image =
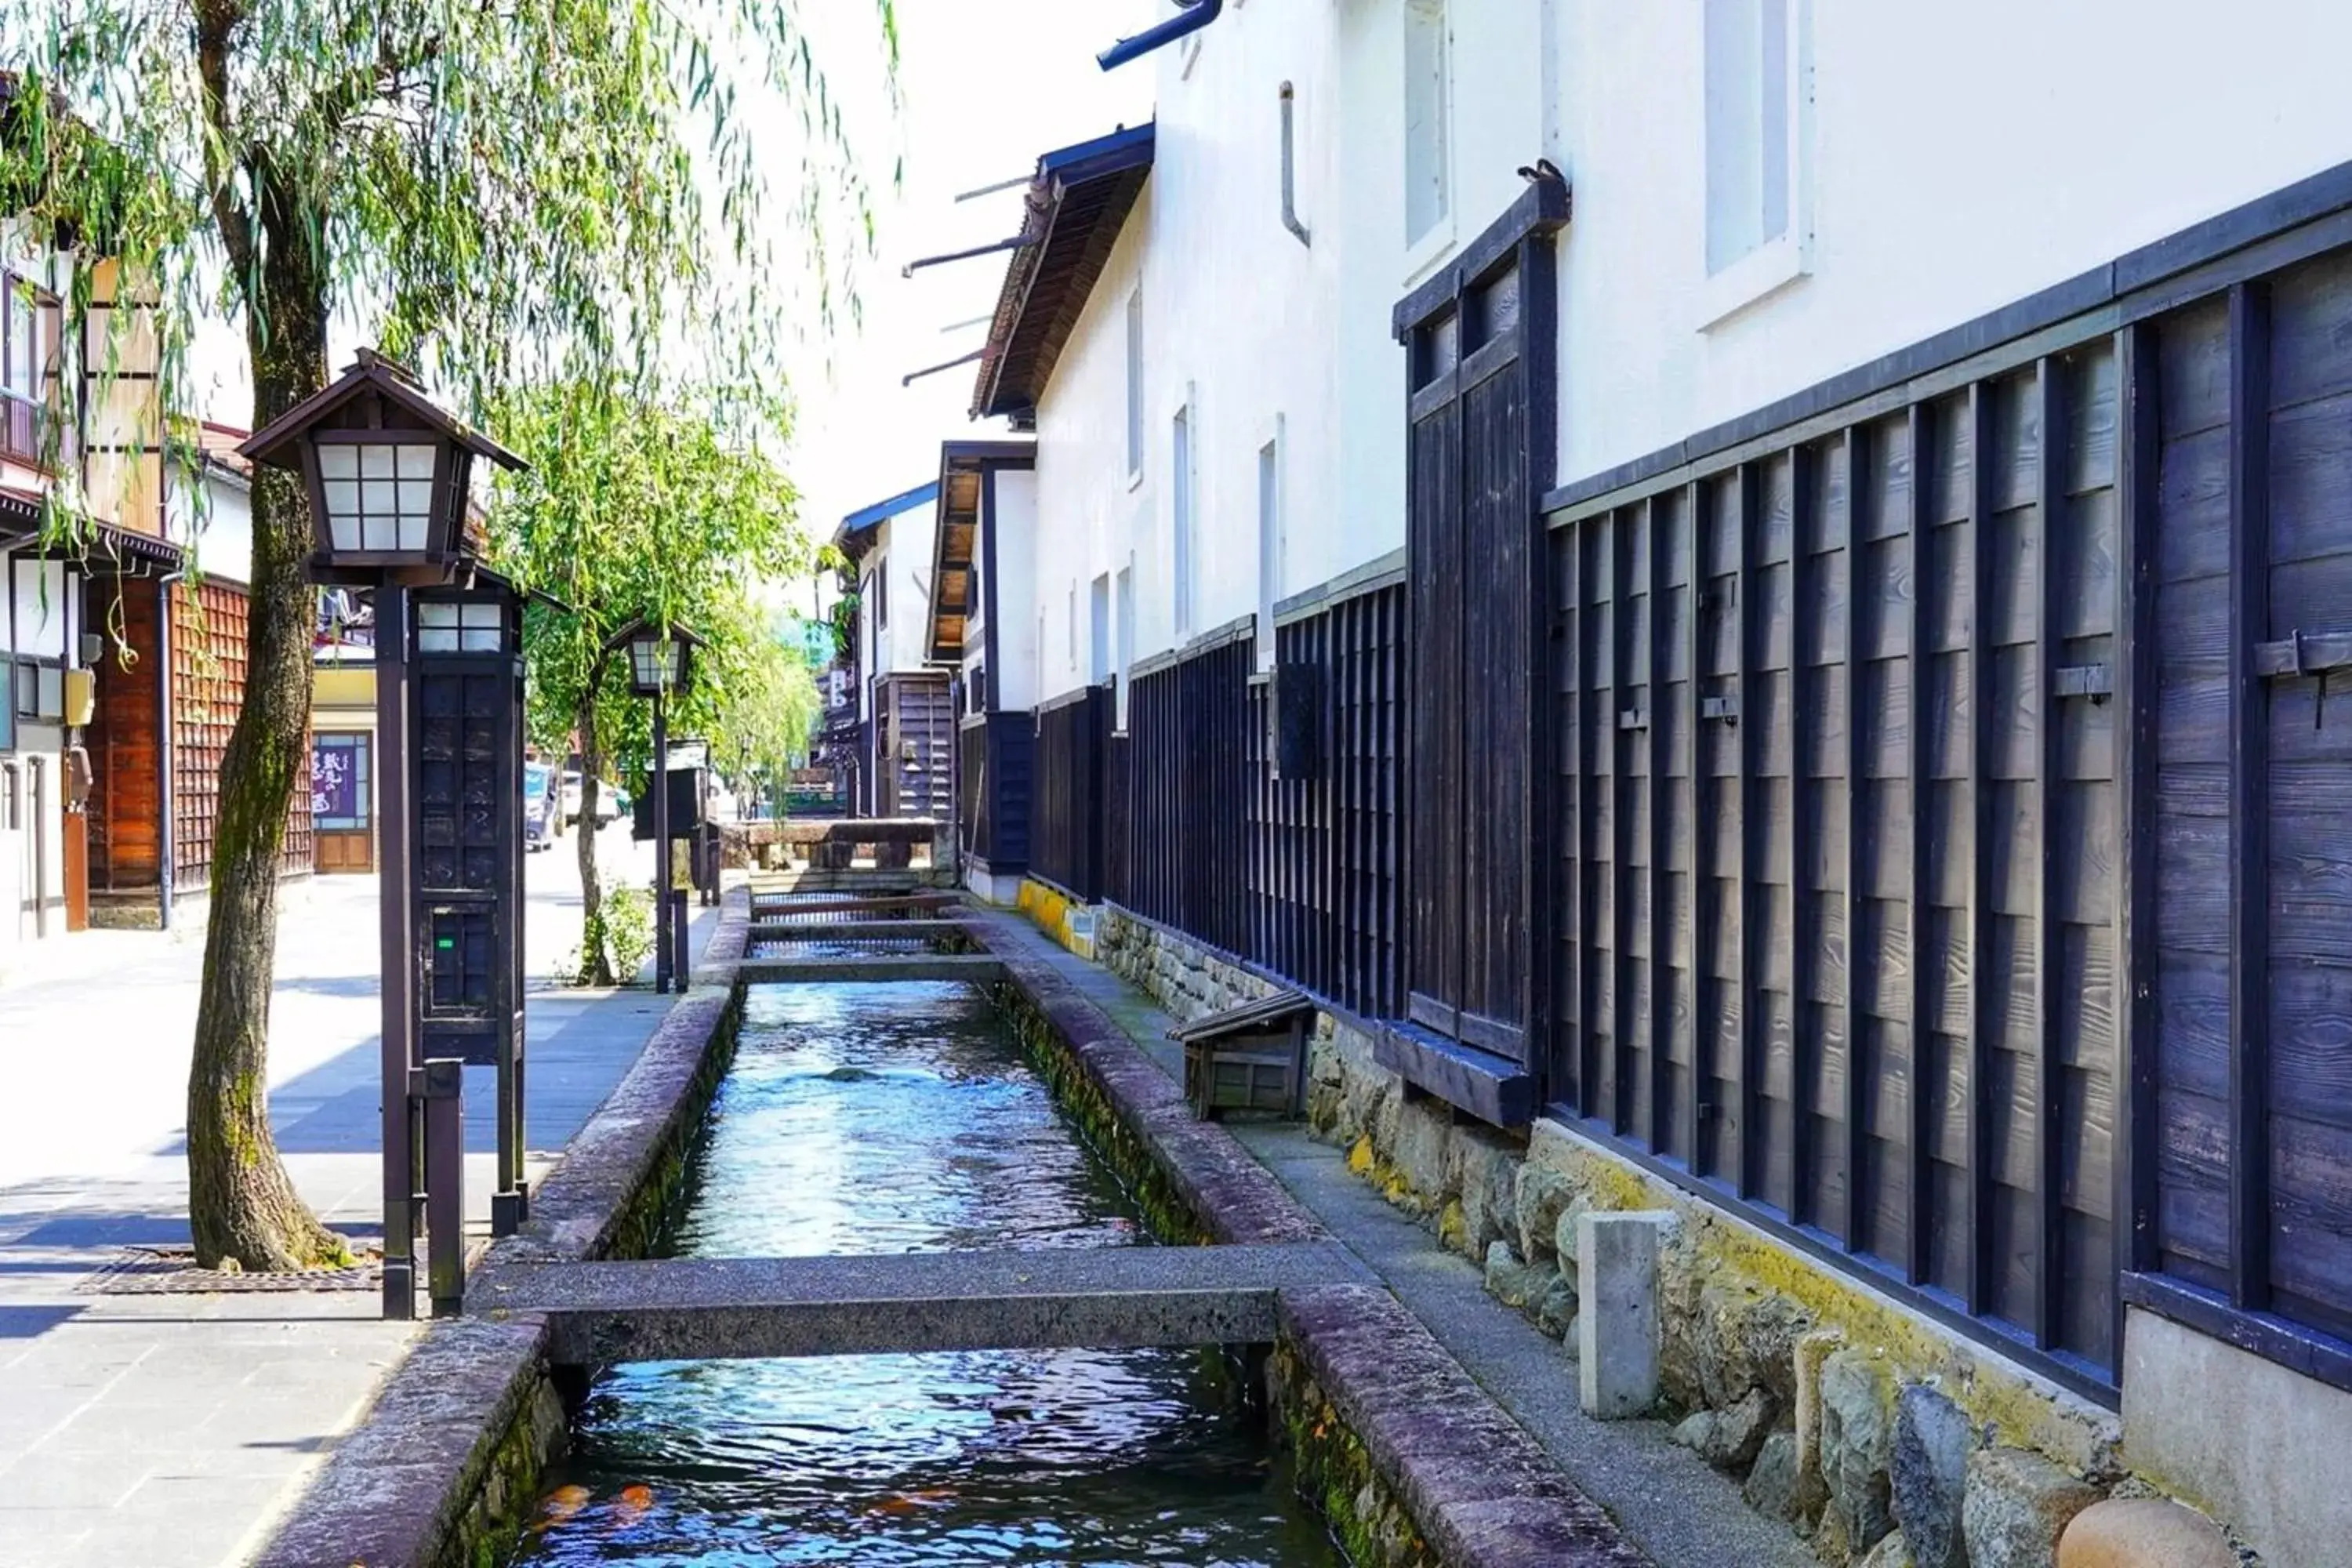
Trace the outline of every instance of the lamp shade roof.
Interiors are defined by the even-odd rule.
[[[286,412],[236,447],[236,452],[254,462],[292,470],[300,469],[300,439],[315,427],[343,428],[335,416],[371,397],[379,401],[370,424],[426,430],[447,438],[470,452],[515,470],[526,467],[522,459],[487,436],[471,428],[425,395],[408,372],[373,351],[362,349],[352,364],[334,382]]]

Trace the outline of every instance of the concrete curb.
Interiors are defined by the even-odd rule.
[[[1625,1541],[1606,1513],[1571,1484],[1528,1434],[1491,1400],[1412,1314],[1383,1287],[1339,1285],[1283,1290],[1278,1300],[1283,1339],[1366,1450],[1375,1474],[1391,1489],[1444,1563],[1462,1568],[1648,1568],[1650,1558]]]

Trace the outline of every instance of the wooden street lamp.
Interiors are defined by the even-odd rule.
[[[656,867],[655,895],[656,992],[686,991],[689,968],[682,895],[673,911],[672,809],[666,708],[667,698],[683,692],[690,684],[696,650],[705,646],[703,639],[682,626],[656,623],[641,617],[624,626],[606,642],[606,650],[626,650],[630,690],[652,702],[653,763],[648,773]]]
[[[415,1316],[415,1239],[420,1217],[430,1240],[429,1285],[436,1316],[461,1310],[463,1291],[463,1068],[498,1068],[499,1180],[492,1205],[494,1229],[504,1235],[522,1221],[529,1201],[522,1172],[522,679],[520,593],[485,567],[467,507],[476,459],[520,468],[521,460],[431,402],[407,371],[369,350],[331,384],[254,435],[238,449],[251,460],[301,475],[315,531],[308,574],[315,583],[373,591],[380,809],[384,1316]]]

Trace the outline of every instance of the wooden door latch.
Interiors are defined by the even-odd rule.
[[[2256,644],[2253,649],[2253,672],[2262,679],[2294,679],[2310,675],[2317,680],[2315,705],[2315,730],[2323,727],[2329,673],[2352,666],[2352,633],[2304,634],[2298,629],[2282,639]]]

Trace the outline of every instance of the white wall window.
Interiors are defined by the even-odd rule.
[[[1108,573],[1095,577],[1090,585],[1089,666],[1090,684],[1101,686],[1112,674],[1112,654],[1110,616],[1111,578]]]
[[[1180,642],[1192,635],[1194,616],[1195,531],[1194,458],[1192,431],[1192,411],[1189,404],[1177,411],[1172,423],[1171,455],[1171,493],[1173,624],[1176,637]]]
[[[1406,239],[1408,247],[1417,247],[1439,233],[1451,213],[1450,171],[1451,136],[1450,50],[1446,0],[1404,0],[1404,160]]]
[[[1804,266],[1803,153],[1806,97],[1805,0],[1704,0],[1706,264],[1710,281],[1710,319],[1734,310],[1798,275]]]
[[[1130,671],[1134,658],[1135,636],[1134,574],[1131,563],[1118,571],[1116,580],[1116,671],[1118,678],[1118,721],[1121,729],[1125,727]]]
[[[1274,609],[1282,590],[1284,547],[1281,484],[1281,441],[1278,428],[1276,437],[1259,449],[1257,458],[1258,561],[1257,629],[1257,661],[1260,668],[1270,668],[1275,661]]]
[[[35,301],[29,284],[12,277],[0,279],[0,289],[5,289],[5,301],[0,301],[0,389],[26,399],[37,395],[37,374],[47,360],[41,341],[42,314]]]
[[[1143,319],[1141,293],[1139,288],[1129,296],[1126,313],[1127,352],[1127,405],[1126,446],[1128,472],[1130,484],[1139,482],[1143,471],[1146,420],[1143,373]]]
[[[1069,669],[1074,672],[1079,668],[1079,654],[1076,587],[1074,580],[1067,589],[1066,605],[1066,663]]]

